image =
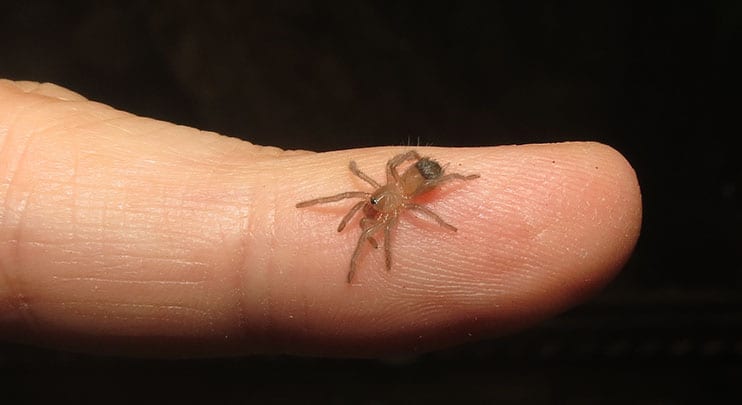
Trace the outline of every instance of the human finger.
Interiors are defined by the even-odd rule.
[[[365,250],[352,285],[345,278],[359,232],[355,226],[336,234],[337,224],[353,202],[296,209],[297,202],[351,190],[373,191],[347,169],[350,159],[378,181],[384,179],[384,164],[402,148],[377,148],[317,154],[259,147],[231,138],[135,116],[78,98],[53,97],[1,82],[0,97],[0,334],[10,339],[89,351],[111,351],[161,355],[198,355],[279,352],[363,356],[431,349],[522,328],[574,305],[604,285],[628,258],[638,235],[641,217],[640,192],[631,166],[615,150],[595,142],[465,149],[419,148],[420,152],[449,165],[449,171],[482,176],[475,180],[445,185],[420,201],[458,229],[454,234],[405,212],[392,235],[393,269],[384,271],[384,252]]]

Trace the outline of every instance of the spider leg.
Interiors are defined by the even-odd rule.
[[[399,217],[395,216],[389,219],[386,224],[384,230],[384,243],[385,259],[385,263],[387,271],[391,270],[392,263],[391,250],[391,230],[396,224]]]
[[[360,170],[359,170],[355,161],[350,161],[349,168],[352,173],[366,182],[376,189],[382,186],[369,176]]]
[[[377,220],[369,217],[365,217],[360,220],[360,225],[362,229],[366,229],[367,227],[371,226],[377,222]],[[377,241],[374,237],[370,236],[368,238],[369,243],[371,244],[374,249],[377,249],[379,245]]]
[[[400,176],[397,170],[397,166],[401,164],[406,161],[413,160],[420,160],[421,157],[416,151],[413,150],[397,155],[391,159],[387,163],[387,183],[400,181]]]
[[[406,203],[402,206],[405,208],[415,210],[420,212],[424,214],[429,218],[433,220],[443,227],[456,233],[457,228],[451,225],[446,222],[439,216],[432,211],[418,204],[412,203]]]
[[[349,198],[369,198],[371,195],[371,193],[363,192],[346,192],[331,196],[319,198],[302,202],[296,204],[296,208],[301,208],[310,206],[314,205],[338,201]]]
[[[353,254],[351,258],[350,269],[347,276],[347,282],[351,283],[352,280],[357,269],[357,261],[361,251],[364,242],[370,238],[379,230],[380,226],[384,224],[384,222],[374,221],[369,225],[367,221],[367,226],[365,226],[360,236]]]
[[[464,175],[457,173],[450,173],[452,174],[447,174],[436,179],[431,180],[427,183],[430,187],[437,186],[444,183],[454,180],[461,180],[465,181],[472,180],[479,178],[480,174]]]
[[[355,204],[343,218],[338,226],[337,231],[340,232],[344,229],[347,224],[364,205],[368,202],[364,200]]]

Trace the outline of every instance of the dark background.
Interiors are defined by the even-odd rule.
[[[508,2],[420,4],[339,0],[312,4],[298,1],[181,3],[157,1],[129,3],[32,1],[0,4],[0,77],[56,82],[95,100],[138,114],[237,136],[258,144],[321,150],[384,145],[419,144],[467,146],[591,139],[612,145],[626,156],[638,172],[644,199],[644,227],[636,252],[621,276],[594,300],[527,332],[411,358],[379,360],[332,360],[283,357],[260,357],[187,361],[146,360],[82,355],[0,343],[1,381],[17,399],[109,401],[122,402],[137,398],[183,403],[217,400],[356,402],[373,403],[456,400],[522,402],[682,403],[742,396],[742,230],[740,149],[732,143],[740,134],[740,72],[742,68],[742,1],[652,5],[641,2]],[[289,389],[276,384],[298,384]]]

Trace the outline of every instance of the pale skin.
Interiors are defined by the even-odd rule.
[[[237,139],[131,115],[85,99],[74,92],[49,84],[0,81],[0,339],[72,350],[160,356],[229,355],[251,353],[286,353],[337,356],[370,356],[425,351],[518,331],[588,299],[615,276],[632,252],[641,226],[641,197],[634,170],[617,151],[595,142],[474,148],[415,148],[422,154],[456,166],[448,171],[480,174],[476,181],[451,182],[422,196],[419,204],[459,228],[455,233],[403,211],[392,234],[394,271],[385,272],[385,254],[364,254],[351,286],[346,281],[348,262],[360,237],[357,226],[335,234],[332,230],[354,205],[353,200],[298,210],[295,203],[348,190],[361,190],[387,174],[386,161],[407,149],[394,147],[315,153],[256,146]],[[352,159],[369,179],[347,172]],[[366,244],[380,245],[373,237]]]

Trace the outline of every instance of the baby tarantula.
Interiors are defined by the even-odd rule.
[[[362,198],[363,200],[355,204],[342,219],[336,231],[341,232],[359,210],[363,209],[364,215],[360,222],[362,232],[350,261],[350,270],[346,279],[350,283],[356,271],[357,261],[363,244],[367,240],[374,248],[378,248],[378,243],[374,237],[377,232],[384,230],[384,245],[386,269],[391,270],[391,257],[390,234],[392,228],[398,221],[400,213],[406,209],[416,210],[450,231],[458,231],[455,227],[447,223],[432,211],[411,201],[415,197],[429,191],[445,182],[452,180],[471,180],[481,177],[477,174],[465,175],[456,173],[444,174],[444,169],[434,160],[428,157],[422,157],[415,151],[409,151],[394,157],[386,163],[386,171],[387,183],[382,186],[358,168],[354,161],[350,161],[349,168],[351,172],[375,188],[374,192],[353,191],[297,203],[297,208],[338,201],[349,198]],[[415,163],[411,165],[400,175],[397,168],[402,163],[415,160]]]

